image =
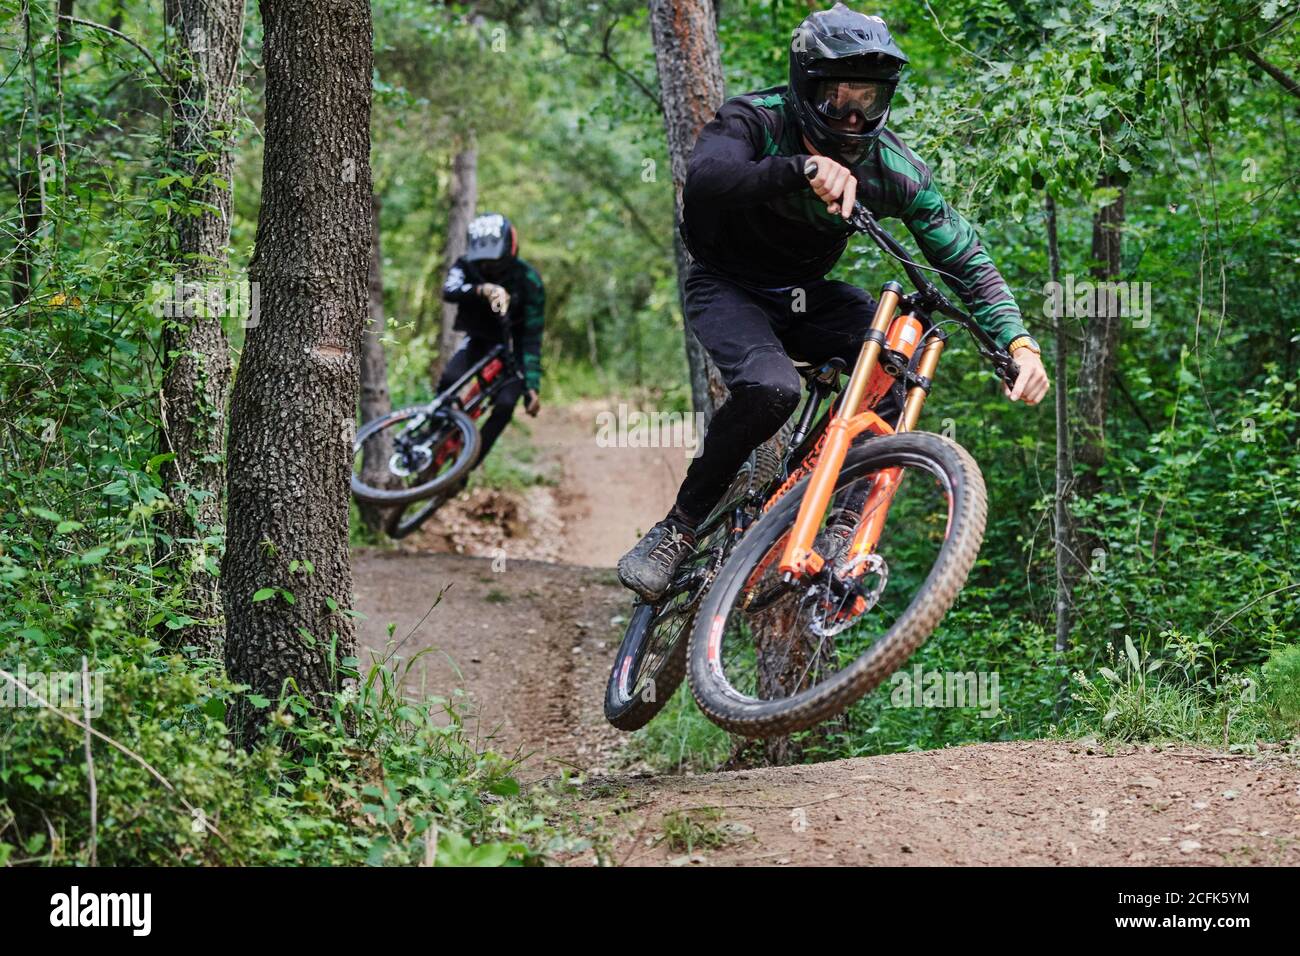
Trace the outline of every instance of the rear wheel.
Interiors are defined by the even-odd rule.
[[[723,521],[705,538],[698,543],[695,552],[683,563],[666,598],[653,605],[637,600],[608,680],[604,710],[607,721],[620,730],[633,731],[647,724],[666,704],[685,677],[687,645],[700,597],[710,584],[724,556],[722,550],[731,530],[729,521]],[[702,526],[707,526],[738,499],[766,483],[771,475],[756,454],[752,454],[714,511]]]
[[[781,735],[808,728],[840,713],[887,678],[925,641],[955,600],[977,556],[985,525],[986,493],[978,466],[958,444],[929,433],[909,433],[877,438],[849,450],[836,485],[836,503],[854,499],[861,508],[865,491],[901,468],[893,503],[875,505],[888,517],[874,550],[855,558],[848,554],[847,542],[832,552],[832,532],[824,528],[814,548],[829,560],[820,572],[789,583],[778,568],[809,479],[802,479],[753,525],[727,560],[701,603],[691,634],[688,676],[697,702],[709,718],[727,730],[753,737]]]

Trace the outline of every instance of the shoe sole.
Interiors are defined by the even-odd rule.
[[[626,572],[622,561],[620,561],[617,568],[617,575],[623,586],[632,591],[649,604],[655,603],[665,593],[666,587],[656,592],[646,588],[643,584],[630,577]]]

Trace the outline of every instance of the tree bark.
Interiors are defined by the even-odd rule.
[[[1092,315],[1085,325],[1079,370],[1076,402],[1079,424],[1076,458],[1081,467],[1076,487],[1081,496],[1091,498],[1101,489],[1100,470],[1105,461],[1105,423],[1112,372],[1122,323],[1126,320],[1117,314],[1117,302],[1098,288]],[[1090,271],[1095,283],[1118,281],[1121,273],[1122,231],[1124,223],[1124,196],[1122,190],[1116,201],[1093,214],[1091,256],[1095,263]],[[1101,189],[1115,184],[1104,176],[1098,184]]]
[[[649,11],[674,188],[674,246],[680,300],[691,259],[680,238],[682,197],[689,160],[699,132],[713,117],[725,98],[723,80],[713,0],[649,0]],[[708,419],[728,394],[720,375],[689,327],[685,331],[685,343],[694,407]]]
[[[371,220],[370,120],[372,49],[370,7],[362,0],[262,0],[266,97],[263,191],[251,273],[261,286],[262,319],[247,337],[234,387],[230,433],[228,543],[222,567],[222,589],[228,625],[226,657],[230,678],[273,700],[291,691],[318,707],[351,676],[356,644],[352,621],[345,612],[353,599],[348,547],[348,501],[359,377],[357,355],[366,314]],[[239,697],[233,710],[232,729],[250,747],[268,712]]]
[[[1069,649],[1073,610],[1072,584],[1078,575],[1074,560],[1073,524],[1069,501],[1073,483],[1068,414],[1068,344],[1063,322],[1064,309],[1058,306],[1053,313],[1056,455],[1055,508],[1056,631],[1055,650],[1060,654]],[[1061,271],[1055,199],[1048,193],[1044,202],[1046,219],[1050,281],[1060,288]]]
[[[37,63],[38,54],[30,7],[24,5],[23,12],[24,44],[23,55],[29,62],[33,118],[30,124],[33,139],[30,153],[20,145],[18,152],[20,159],[29,154],[31,158],[30,168],[19,170],[17,189],[20,218],[20,229],[13,255],[14,261],[11,295],[13,305],[19,305],[27,300],[36,281],[35,264],[40,228],[44,218],[45,202],[43,173],[44,155],[41,137],[41,104],[39,94],[40,87]]]
[[[216,572],[221,540],[226,412],[232,360],[220,310],[208,308],[200,283],[225,281],[231,216],[233,158],[227,135],[232,128],[237,71],[243,28],[243,0],[166,0],[165,15],[176,44],[173,130],[170,143],[172,167],[191,177],[192,187],[173,186],[173,197],[186,207],[172,211],[171,222],[176,238],[177,281],[183,295],[171,300],[172,313],[163,326],[162,450],[174,455],[159,472],[174,507],[162,516],[161,528],[171,541],[170,561],[183,580],[187,614],[198,622],[171,634],[173,644],[196,646],[205,657],[222,657],[222,608]],[[223,301],[239,301],[239,297],[229,296],[221,289]]]
[[[449,214],[441,273],[435,286],[436,294],[440,295],[441,283],[456,260],[466,252],[468,227],[474,216],[477,204],[477,151],[475,134],[471,130],[461,143],[453,158],[449,190]],[[453,328],[458,307],[453,303],[441,302],[441,323],[439,329],[438,350],[430,371],[435,386],[447,362],[456,349],[460,334]]]
[[[386,325],[384,301],[380,223],[382,199],[376,194],[372,200],[372,233],[368,293],[368,317],[362,338],[360,358],[360,419],[363,424],[390,413],[392,406],[387,377],[387,362],[382,339]],[[389,477],[387,463],[392,453],[391,433],[383,431],[368,440],[363,448],[362,481],[373,487],[386,487]],[[374,531],[381,526],[385,509],[359,501],[358,508],[363,521]]]

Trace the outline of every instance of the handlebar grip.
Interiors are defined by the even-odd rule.
[[[818,167],[816,159],[810,157],[804,165],[803,172],[806,178],[810,180],[815,178],[818,172]]]

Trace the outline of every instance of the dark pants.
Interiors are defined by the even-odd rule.
[[[507,381],[495,395],[487,421],[480,426],[481,446],[478,462],[484,460],[500,435],[512,418],[515,406],[524,391],[524,382],[517,376]],[[485,356],[496,343],[468,336],[448,362],[438,384],[438,393],[443,392]]]
[[[731,394],[713,416],[700,455],[692,462],[678,494],[676,510],[693,524],[701,522],[718,502],[751,451],[779,430],[799,404],[803,384],[791,358],[817,365],[838,356],[852,369],[876,306],[870,294],[847,283],[822,279],[788,291],[766,292],[747,289],[697,265],[686,279],[684,302],[687,322],[718,368]],[[901,408],[896,390],[881,400],[876,412],[887,419]]]

